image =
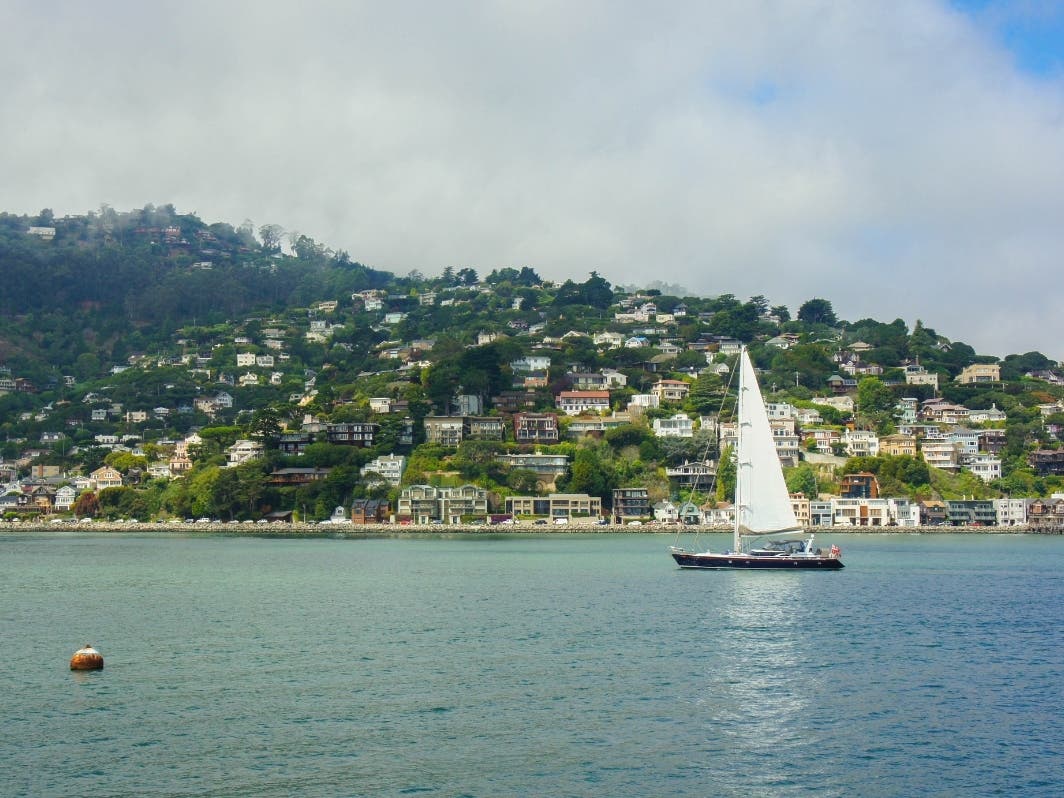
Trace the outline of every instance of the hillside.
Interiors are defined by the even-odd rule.
[[[79,489],[113,515],[216,515],[246,518],[309,504],[318,518],[358,497],[397,499],[400,485],[469,483],[485,488],[496,506],[515,493],[585,492],[609,504],[614,487],[645,486],[652,500],[683,500],[692,487],[675,473],[727,446],[708,419],[729,407],[727,383],[734,345],[748,344],[766,391],[792,422],[780,435],[794,441],[792,483],[820,493],[838,488],[839,472],[798,463],[804,453],[875,455],[892,436],[913,437],[911,454],[899,438],[893,456],[940,465],[932,474],[890,466],[883,455],[857,465],[877,473],[888,489],[911,498],[1047,494],[1061,485],[1056,451],[1064,428],[1064,390],[1057,365],[1037,351],[990,358],[920,322],[839,319],[829,299],[813,297],[794,312],[763,297],[678,297],[654,291],[619,291],[594,270],[581,282],[548,283],[530,267],[496,269],[483,277],[470,267],[400,277],[353,262],[348,254],[272,226],[210,224],[168,206],[121,213],[107,207],[79,217],[0,215],[0,429],[4,434],[0,478],[20,494],[34,475],[52,492],[108,463],[120,471],[121,482],[108,490]],[[571,389],[606,392],[604,412],[559,414],[560,393]],[[556,416],[557,438],[518,439],[515,412]],[[364,476],[361,467],[391,453],[407,458],[399,486]],[[427,417],[489,419],[443,440]],[[517,454],[563,455],[566,466],[557,474],[540,473]],[[258,455],[233,469],[230,448],[238,439],[260,443]],[[275,474],[284,468],[322,469],[314,481],[289,485]],[[724,473],[718,486],[694,482],[695,497],[727,496]],[[956,457],[933,455],[946,436]],[[185,461],[175,456],[192,433],[195,442]]]

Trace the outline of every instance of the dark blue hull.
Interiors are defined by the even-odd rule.
[[[670,552],[680,568],[693,569],[766,569],[789,570],[803,569],[826,570],[837,570],[845,567],[839,557],[823,556],[759,556],[744,554],[695,553],[674,549]]]

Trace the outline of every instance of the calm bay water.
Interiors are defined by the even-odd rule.
[[[4,643],[0,740],[0,794],[15,796],[664,796],[963,796],[1064,795],[1064,539],[1029,536],[823,535],[819,545],[841,544],[847,568],[838,573],[689,572],[676,569],[666,551],[671,535],[448,536],[407,539],[294,539],[70,534],[0,536],[0,629]],[[71,653],[90,641],[106,656],[105,671],[79,674],[67,670]]]

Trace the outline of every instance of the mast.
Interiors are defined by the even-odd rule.
[[[745,345],[740,350],[738,361],[739,371],[736,405],[736,459],[734,505],[733,552],[742,553],[741,518],[743,503],[746,499],[742,489],[743,481],[741,473],[742,467],[750,465],[744,463],[743,427],[744,423],[743,394],[746,389],[743,361],[748,355]]]

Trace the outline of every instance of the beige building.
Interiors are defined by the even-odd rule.
[[[976,384],[998,382],[1000,381],[1000,366],[997,364],[973,364],[963,369],[956,379],[956,382],[963,384]]]
[[[916,437],[912,435],[896,434],[880,437],[879,446],[879,454],[884,455],[894,455],[892,456],[905,455],[915,457],[917,453]]]

